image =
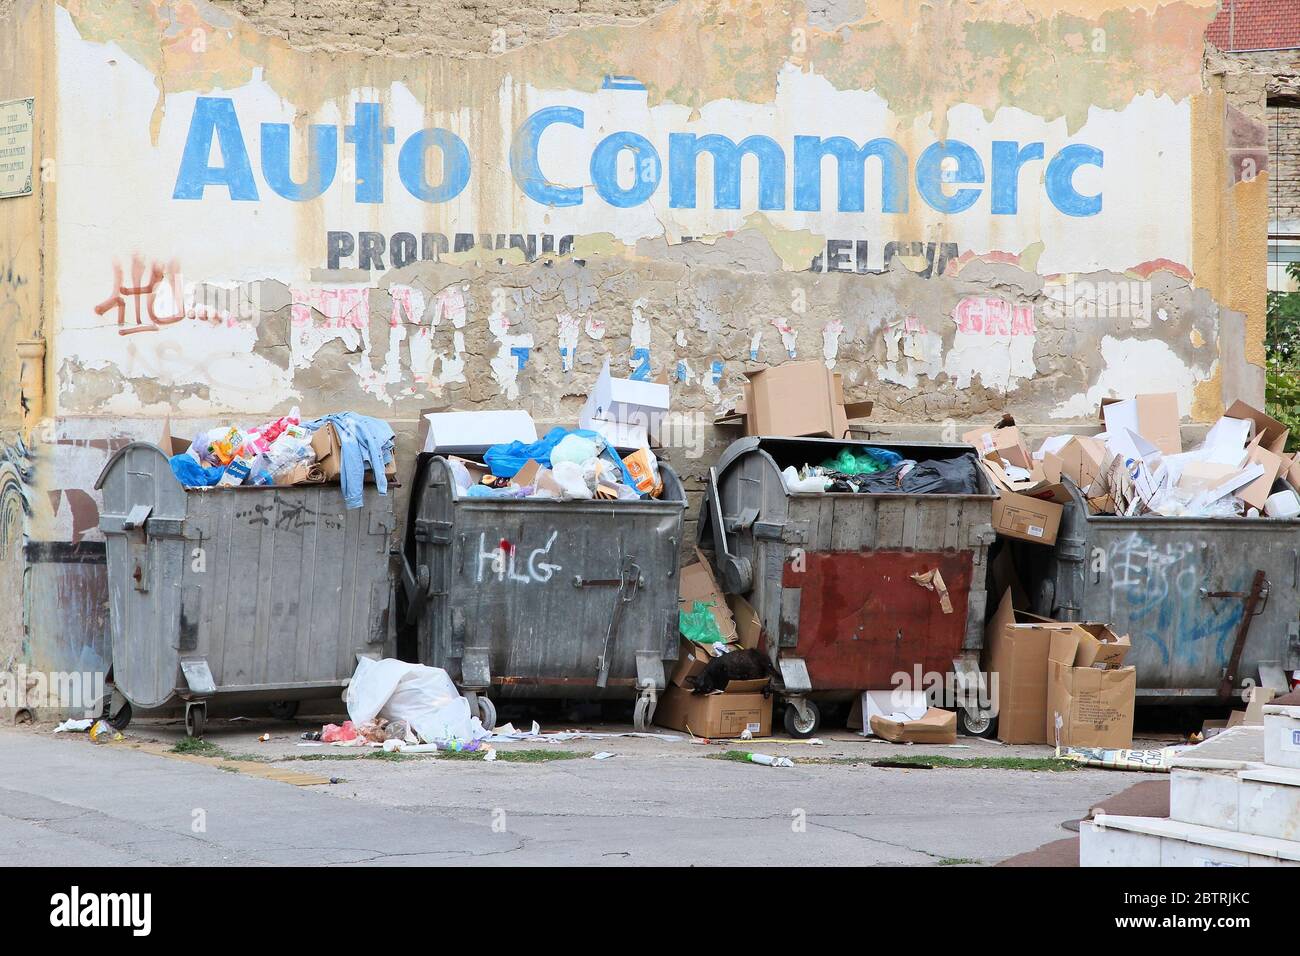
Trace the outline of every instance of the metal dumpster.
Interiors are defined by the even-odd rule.
[[[871,443],[832,439],[747,437],[730,444],[712,471],[698,529],[701,544],[712,549],[723,589],[746,596],[761,618],[787,706],[784,717],[786,730],[794,737],[811,737],[821,722],[816,700],[848,700],[864,690],[894,688],[894,674],[905,673],[911,681],[926,674],[953,675],[968,706],[959,707],[959,722],[967,733],[986,733],[991,725],[990,708],[977,706],[979,651],[982,646],[986,604],[985,577],[987,549],[993,540],[990,511],[995,497],[987,476],[977,468],[978,494],[790,493],[780,477],[784,467],[822,462],[843,446],[883,447],[918,461],[951,458],[974,452],[967,444]],[[938,595],[911,578],[938,569],[952,604],[947,614]]]
[[[99,526],[107,541],[113,687],[128,702],[124,717],[113,719],[119,728],[130,718],[130,708],[157,709],[178,698],[185,702],[186,728],[194,737],[202,734],[209,700],[271,704],[274,716],[291,717],[302,699],[335,697],[353,674],[358,656],[387,657],[390,597],[389,546],[394,523],[391,498],[367,488],[364,507],[347,511],[338,485],[184,488],[173,475],[165,452],[150,443],[131,443],[111,457],[95,485],[104,494]]]
[[[418,661],[447,670],[487,727],[495,726],[496,712],[492,698],[636,698],[633,721],[640,730],[650,727],[658,691],[666,687],[664,662],[678,659],[678,577],[685,497],[680,480],[666,462],[659,465],[664,488],[661,498],[630,501],[476,498],[459,495],[446,458],[424,453],[419,458],[407,531],[403,577],[407,620],[415,625]],[[481,460],[482,448],[457,453]]]
[[[1240,697],[1246,681],[1287,692],[1286,674],[1300,667],[1300,519],[1125,517],[1090,515],[1081,494],[1066,478],[1072,501],[1065,506],[1055,548],[1018,543],[1012,552],[1036,613],[1062,620],[1106,622],[1133,641],[1128,660],[1136,666],[1139,704],[1216,704]]]

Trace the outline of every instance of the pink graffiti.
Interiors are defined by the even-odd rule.
[[[294,326],[303,327],[313,325],[312,311],[320,313],[326,319],[321,325],[327,328],[345,328],[364,329],[369,327],[369,289],[361,287],[291,287],[291,321]]]
[[[966,297],[959,302],[954,312],[959,331],[964,333],[1011,336],[1036,334],[1036,329],[1032,305],[1014,305],[999,297]]]

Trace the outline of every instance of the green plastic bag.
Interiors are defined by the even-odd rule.
[[[721,642],[723,638],[711,610],[714,604],[701,602],[697,600],[690,611],[679,610],[679,628],[683,637],[700,644],[711,644]]]
[[[821,467],[827,470],[853,475],[869,475],[879,473],[897,465],[902,461],[902,456],[889,450],[867,446],[862,448],[856,456],[853,448],[843,447],[837,455],[825,461]]]

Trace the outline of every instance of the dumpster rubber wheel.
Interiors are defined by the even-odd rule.
[[[133,711],[129,702],[118,692],[114,689],[109,694],[105,702],[101,716],[114,730],[119,732],[124,731],[131,721],[133,716]],[[115,699],[120,700],[120,705],[116,711],[112,710]]]
[[[206,705],[187,705],[185,713],[185,726],[187,735],[193,738],[202,738],[206,723]]]
[[[485,694],[478,694],[477,701],[478,715],[483,728],[488,731],[494,730],[496,726],[497,716],[497,712],[494,704]]]
[[[268,704],[268,710],[270,714],[274,719],[286,721],[293,720],[299,709],[300,705],[300,701],[294,700],[286,700],[282,701],[274,701]]]
[[[958,709],[957,714],[958,731],[962,735],[989,739],[995,737],[997,729],[997,718],[986,711],[981,711],[963,707]]]
[[[642,695],[638,697],[634,706],[633,723],[636,731],[645,732],[651,728],[656,707],[656,702],[652,697]]]
[[[812,717],[809,721],[801,720],[797,709],[792,705],[787,705],[784,712],[783,720],[785,729],[788,735],[796,739],[809,739],[816,733],[820,724],[820,713],[816,704],[812,701],[804,701],[805,705],[811,713]]]

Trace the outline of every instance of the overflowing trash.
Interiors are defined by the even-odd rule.
[[[859,445],[845,448],[819,465],[788,466],[781,473],[786,490],[793,493],[979,494],[978,455],[971,453],[948,459],[913,460],[887,449]]]
[[[981,452],[981,462],[1002,492],[1055,501],[1062,500],[1057,488],[1065,477],[1078,489],[1093,515],[1219,518],[1294,518],[1300,515],[1300,498],[1293,487],[1300,475],[1295,455],[1285,452],[1289,431],[1284,424],[1242,401],[1236,401],[1210,429],[1202,443],[1185,451],[1181,441],[1177,397],[1171,393],[1137,395],[1125,400],[1104,399],[1099,413],[1103,431],[1096,435],[1064,434],[1049,437],[1030,455],[1009,415],[992,428],[977,429],[962,436]]]
[[[663,495],[663,487],[657,458],[648,444],[622,455],[601,434],[593,430],[556,427],[534,442],[514,441],[489,445],[479,460],[452,454],[447,459],[459,496],[479,498],[540,498],[564,500],[634,501]]]
[[[199,431],[188,443],[165,436],[171,454],[169,460],[173,474],[186,488],[256,486],[279,486],[339,482],[348,508],[361,508],[363,501],[362,486],[367,474],[371,475],[379,494],[386,494],[388,480],[395,476],[394,432],[386,422],[351,412],[338,412],[304,423],[296,406],[289,414],[253,427],[223,425]]]

